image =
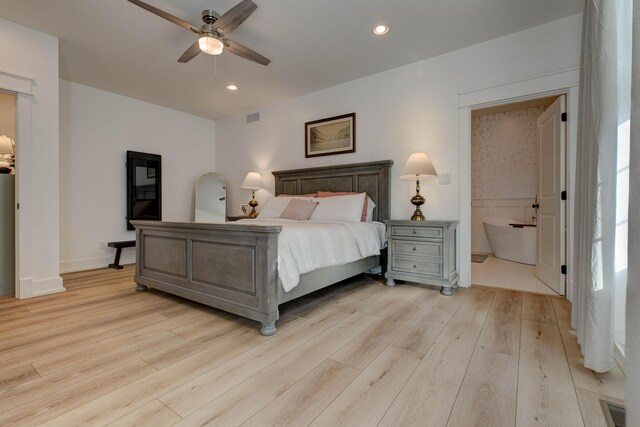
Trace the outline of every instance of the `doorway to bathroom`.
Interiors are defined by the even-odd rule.
[[[15,216],[15,152],[16,116],[15,112],[16,98],[14,94],[0,91],[0,298],[15,295]]]
[[[559,95],[473,110],[471,116],[471,282],[477,284],[546,294],[565,295],[566,251],[566,134],[566,96]]]

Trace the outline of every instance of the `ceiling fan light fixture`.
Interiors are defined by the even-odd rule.
[[[389,26],[382,24],[378,25],[376,25],[372,30],[373,34],[376,35],[384,35],[388,33],[390,29]]]
[[[210,34],[202,33],[198,41],[199,46],[202,52],[211,55],[218,55],[222,53],[224,48],[224,44],[217,38]]]

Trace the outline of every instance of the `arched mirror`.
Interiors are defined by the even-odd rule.
[[[195,222],[224,222],[226,219],[226,184],[224,178],[219,173],[208,173],[201,176],[196,183],[195,210]]]

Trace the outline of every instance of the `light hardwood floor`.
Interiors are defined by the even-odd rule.
[[[280,425],[305,426],[605,426],[597,400],[604,397],[618,403],[623,397],[623,374],[618,368],[599,376],[581,366],[580,350],[570,326],[570,306],[565,299],[484,287],[457,290],[453,297],[440,296],[439,289],[406,284],[390,288],[370,278],[356,278],[283,306],[276,337],[260,337],[256,323],[156,291],[134,292],[133,267],[118,271],[109,269],[69,274],[63,278],[68,292],[28,300],[0,299],[0,425],[31,425],[74,426],[78,425],[153,426],[231,425],[260,426]]]

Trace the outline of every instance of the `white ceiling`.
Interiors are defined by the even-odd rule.
[[[584,0],[254,0],[259,8],[229,37],[272,59],[267,68],[226,52],[217,58],[217,78],[213,76],[212,57],[202,54],[187,64],[178,64],[177,59],[195,39],[195,35],[124,0],[0,0],[0,16],[60,38],[60,74],[61,78],[204,117],[216,119],[254,110],[264,105],[314,91],[522,30],[581,12]],[[212,8],[222,15],[240,0],[145,0],[153,5],[197,25],[201,24],[201,10]],[[382,21],[392,28],[385,37],[373,37],[371,28]],[[224,88],[233,82],[241,88],[233,94]]]

